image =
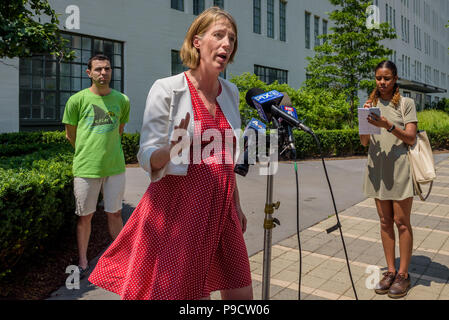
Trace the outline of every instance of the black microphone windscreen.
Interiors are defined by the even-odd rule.
[[[284,95],[283,96],[282,100],[281,100],[279,105],[290,106],[291,108],[292,104],[291,100],[290,98],[286,92],[280,92]]]
[[[253,88],[249,90],[248,90],[245,98],[248,105],[254,108],[255,108],[254,103],[251,98],[260,94],[264,93],[264,90],[263,90],[259,88]]]

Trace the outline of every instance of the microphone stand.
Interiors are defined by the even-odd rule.
[[[272,230],[275,226],[275,223],[279,224],[279,220],[273,217],[274,209],[279,209],[280,202],[273,203],[273,176],[271,166],[271,154],[269,154],[267,167],[268,171],[267,178],[267,187],[265,208],[264,231],[264,243],[263,266],[262,289],[262,300],[269,300],[270,286],[271,263],[272,235]],[[272,122],[276,130],[278,128],[278,124],[277,120],[273,116]]]

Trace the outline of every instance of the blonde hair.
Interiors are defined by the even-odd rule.
[[[229,59],[229,63],[232,63],[238,46],[237,29],[236,23],[233,17],[226,11],[218,7],[212,7],[202,12],[194,21],[193,21],[188,30],[186,35],[180,52],[180,56],[184,65],[189,68],[194,69],[198,67],[200,59],[199,51],[193,46],[193,41],[195,36],[202,37],[213,22],[223,18],[227,19],[231,24],[235,33],[235,37],[234,49]]]
[[[391,70],[393,75],[393,76],[397,76],[397,68],[395,64],[391,61],[387,60],[384,60],[377,65],[375,69],[375,73],[380,68],[387,68]],[[368,101],[372,102],[373,106],[376,106],[378,102],[380,96],[380,92],[376,86],[369,96]],[[401,98],[398,84],[396,82],[395,84],[394,94],[391,100],[396,109],[398,106]]]

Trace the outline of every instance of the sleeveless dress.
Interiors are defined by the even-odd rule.
[[[416,193],[414,189],[410,166],[407,154],[408,150],[408,146],[400,139],[382,127],[380,135],[371,135],[368,153],[367,167],[365,171],[363,190],[366,197],[382,200],[402,200],[414,196]],[[400,103],[404,109],[404,119],[401,110],[401,106],[395,107],[392,102],[383,100],[380,97],[377,105],[380,109],[381,115],[386,117],[399,128],[404,129],[407,123],[418,121],[414,101],[410,98],[401,97]]]
[[[149,299],[162,300],[193,300],[208,296],[213,291],[245,287],[251,284],[251,275],[248,255],[233,196],[235,185],[234,165],[231,154],[224,146],[226,134],[235,136],[217,102],[215,119],[209,112],[186,75],[192,99],[195,124],[195,135],[204,133],[207,129],[212,129],[221,134],[223,148],[211,149],[208,140],[201,143],[201,163],[193,162],[193,147],[190,147],[190,162],[186,176],[168,175],[156,182],[151,183],[146,192],[119,235],[101,257],[88,280],[93,284],[120,295],[122,299],[145,300]]]

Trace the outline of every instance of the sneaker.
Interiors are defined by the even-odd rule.
[[[410,276],[409,275],[406,279],[404,274],[397,274],[396,278],[395,279],[388,292],[388,296],[391,298],[399,298],[403,297],[407,294],[411,284]]]
[[[388,293],[390,288],[394,281],[395,280],[396,272],[387,272],[389,271],[385,272],[384,271],[383,276],[384,276],[376,286],[375,288],[375,292],[378,294],[384,294]]]

